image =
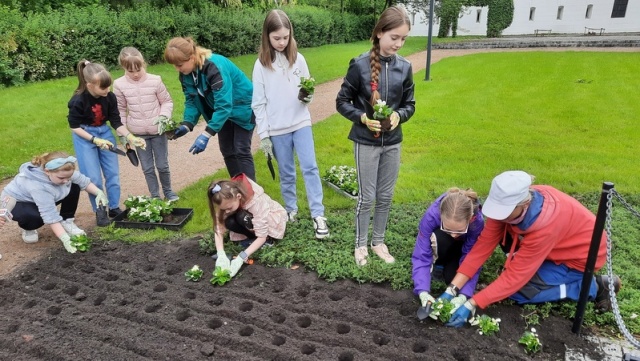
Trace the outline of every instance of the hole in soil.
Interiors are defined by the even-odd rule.
[[[286,288],[284,284],[274,284],[272,292],[275,293],[279,293],[283,291]]]
[[[6,333],[12,333],[16,332],[19,328],[19,324],[9,324],[6,329]]]
[[[399,314],[402,316],[409,316],[416,313],[415,306],[414,306],[410,304],[404,304],[406,305],[402,305],[399,310]]]
[[[389,343],[390,341],[390,337],[386,335],[382,334],[375,334],[373,337],[373,342],[380,346],[383,346]]]
[[[24,304],[23,308],[25,309],[29,309],[37,305],[37,301],[35,300],[30,300]]]
[[[427,351],[428,347],[427,345],[420,342],[418,342],[413,345],[412,349],[414,353],[423,353]]]
[[[239,335],[242,336],[250,336],[253,334],[254,330],[253,328],[249,326],[244,326],[246,327],[241,328],[239,332]]]
[[[301,346],[301,352],[306,355],[308,355],[313,354],[316,350],[315,345],[305,344]]]
[[[61,268],[68,268],[74,265],[74,262],[70,261],[66,260],[68,261],[63,261],[61,265]]]
[[[310,318],[306,316],[302,316],[297,319],[297,325],[302,328],[306,328],[310,326],[311,324],[312,323]]]
[[[381,305],[381,303],[379,299],[368,299],[366,303],[368,308],[376,309],[380,307]]]
[[[140,280],[135,280],[130,283],[132,286],[136,286],[141,284],[143,282]]]
[[[128,303],[128,301],[123,299],[124,300],[121,300],[119,304],[121,305],[119,306],[126,306]]]
[[[184,298],[189,299],[194,299],[196,298],[196,294],[193,292],[185,292],[183,295]]]
[[[46,283],[46,284],[42,286],[42,290],[47,290],[45,291],[52,290],[56,287],[56,283]]]
[[[342,299],[346,296],[346,292],[344,291],[338,291],[330,294],[329,297],[332,301],[338,301]]]
[[[305,285],[297,290],[297,295],[304,298],[305,297],[310,293],[310,291],[309,287]]]
[[[71,286],[67,288],[63,291],[66,295],[73,296],[78,292],[79,288],[76,286]]]
[[[286,338],[282,336],[276,335],[275,335],[272,340],[272,345],[279,346],[283,345],[286,341]]]
[[[180,269],[176,267],[171,267],[173,268],[169,268],[166,272],[167,275],[174,275],[181,272],[181,270]]]
[[[82,272],[89,274],[94,273],[95,271],[95,267],[90,265],[86,265],[80,268]]]
[[[107,281],[115,281],[119,279],[119,276],[115,274],[107,274],[104,276],[104,280]]]
[[[219,319],[214,319],[207,322],[207,326],[212,329],[217,329],[223,325],[223,322]]]
[[[354,355],[350,352],[343,352],[338,356],[338,360],[341,361],[353,361],[354,359]]]
[[[219,306],[223,304],[224,300],[221,298],[217,298],[209,301],[208,302],[210,305]]]
[[[146,307],[145,308],[145,312],[148,313],[154,313],[158,311],[162,306],[162,305],[158,303],[158,304],[149,305]]]
[[[336,329],[338,334],[346,334],[350,332],[350,325],[344,324],[338,324]]]
[[[143,271],[148,272],[155,270],[155,266],[153,265],[146,265],[143,267]]]
[[[272,321],[276,323],[281,324],[285,322],[286,318],[283,314],[276,312],[274,313],[273,313],[269,316]]]
[[[452,353],[452,355],[456,361],[469,361],[470,359],[467,355],[467,350],[454,350]]]
[[[245,312],[251,311],[253,308],[253,303],[249,302],[244,302],[239,306],[239,310]]]
[[[94,306],[100,306],[107,297],[106,294],[100,294],[94,301]]]
[[[61,313],[62,309],[60,307],[54,306],[50,306],[46,311],[48,314],[53,315],[57,315]]]
[[[176,320],[180,321],[184,321],[190,317],[190,315],[189,310],[182,310],[176,313]]]
[[[156,292],[163,292],[167,290],[167,286],[163,284],[159,284],[155,286],[153,290]]]
[[[30,282],[34,280],[34,276],[29,274],[25,274],[20,277],[20,280],[25,283],[26,283]]]

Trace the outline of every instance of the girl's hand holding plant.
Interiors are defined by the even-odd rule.
[[[374,113],[374,119],[379,120],[381,126],[380,131],[389,131],[395,128],[399,122],[399,116],[387,105],[385,101],[378,99],[375,105],[373,105]],[[396,114],[396,123],[394,127],[391,118],[394,113]]]
[[[298,99],[302,102],[306,104],[310,103],[313,97],[315,90],[315,79],[312,77],[307,78],[305,77],[300,77],[300,82],[299,87],[301,88],[298,95]]]

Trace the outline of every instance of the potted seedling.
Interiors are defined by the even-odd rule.
[[[173,139],[175,135],[175,131],[178,127],[179,124],[175,121],[171,119],[164,117],[160,117],[158,120],[158,131],[159,135],[165,134],[165,136],[169,139]]]
[[[384,100],[378,99],[376,103],[373,107],[374,111],[374,119],[380,121],[381,127],[381,132],[391,131],[391,124],[390,117],[393,113],[393,109],[388,106]]]
[[[300,88],[298,96],[298,99],[303,102],[305,102],[305,98],[306,98],[310,95],[314,94],[315,88],[315,79],[312,77],[307,78],[305,77],[300,77],[300,82],[299,86]]]

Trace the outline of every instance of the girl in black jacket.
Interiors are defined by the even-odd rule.
[[[356,240],[354,256],[357,264],[361,266],[366,265],[368,253],[367,244],[369,223],[374,202],[375,208],[373,219],[372,250],[387,263],[393,263],[395,260],[384,243],[384,236],[393,194],[400,163],[400,144],[402,140],[401,124],[409,120],[415,111],[414,88],[411,64],[396,52],[403,46],[410,29],[410,20],[403,7],[393,6],[384,11],[373,30],[371,38],[373,44],[370,51],[351,60],[348,71],[337,97],[336,104],[338,112],[353,122],[348,138],[353,141],[359,188],[358,202],[356,208]],[[376,119],[373,108],[382,101],[394,111],[387,119]]]

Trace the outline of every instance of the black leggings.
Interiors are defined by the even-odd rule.
[[[253,230],[253,225],[252,223],[253,215],[245,210],[241,209],[236,212],[228,216],[225,220],[225,225],[227,229],[236,233],[244,235],[250,238],[256,238],[255,233]]]
[[[444,282],[447,284],[451,283],[456,274],[462,255],[462,249],[463,241],[461,237],[457,239],[444,232],[437,228],[433,233],[436,235],[437,243],[438,256],[435,264],[443,267],[443,274]]]
[[[34,230],[43,226],[44,224],[38,208],[35,203],[27,202],[16,202],[16,204],[12,211],[14,221],[18,222],[19,227],[25,230]],[[63,219],[74,218],[77,208],[80,195],[80,187],[75,183],[71,185],[70,193],[65,198],[60,201],[56,202],[56,205],[60,204],[60,215]]]

